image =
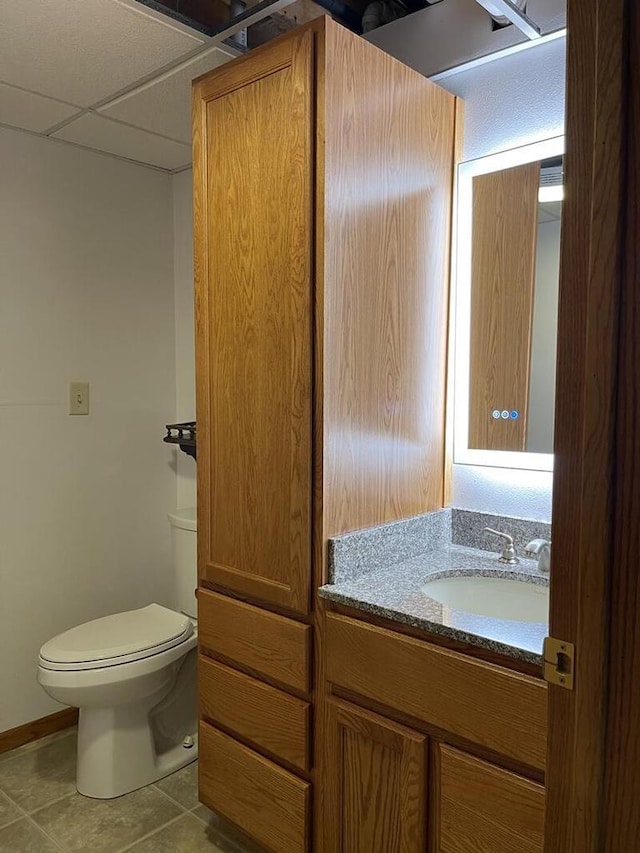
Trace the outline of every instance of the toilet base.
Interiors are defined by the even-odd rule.
[[[186,748],[181,742],[161,753],[157,753],[149,718],[149,708],[144,705],[121,705],[114,708],[80,708],[78,731],[76,787],[79,793],[91,798],[106,799],[115,798],[155,782],[196,760],[198,756],[197,735],[193,733],[193,746]]]

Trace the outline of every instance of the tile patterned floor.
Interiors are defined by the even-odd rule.
[[[258,847],[243,838],[197,800],[197,762],[154,784],[114,800],[94,800],[79,795],[75,789],[75,730],[69,730],[0,755],[0,853],[119,853],[258,853]]]

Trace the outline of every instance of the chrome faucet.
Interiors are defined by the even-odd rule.
[[[513,537],[508,534],[485,526],[484,531],[486,533],[490,533],[502,538],[505,542],[501,555],[498,559],[500,562],[512,565],[516,564],[519,562],[513,542]]]
[[[538,571],[550,573],[551,551],[551,542],[541,538],[531,540],[525,547],[525,554],[528,556],[538,556]]]

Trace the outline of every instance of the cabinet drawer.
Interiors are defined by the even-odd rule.
[[[440,781],[439,788],[438,853],[467,853],[472,850],[481,853],[542,853],[544,845],[544,787],[515,774],[506,771],[447,746],[439,745]]]
[[[249,749],[206,723],[201,722],[199,729],[199,797],[204,804],[231,821],[273,853],[305,853],[308,849],[309,791],[310,785]]]
[[[200,588],[198,594],[198,627],[200,647],[248,668],[289,688],[308,694],[310,685],[310,663],[311,627],[222,595]]]
[[[200,712],[202,716],[248,740],[261,749],[302,770],[308,770],[310,766],[309,745],[310,704],[210,659],[201,656],[199,662],[199,680]]]
[[[543,681],[465,656],[419,640],[335,614],[328,614],[326,635],[327,677],[329,681],[442,729],[535,768],[544,769],[546,756],[547,690]]]

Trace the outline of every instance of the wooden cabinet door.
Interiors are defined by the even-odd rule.
[[[545,792],[543,786],[448,746],[439,744],[437,760],[437,782],[432,793],[437,813],[434,853],[539,853],[543,853],[544,817]]]
[[[200,578],[255,599],[301,613],[308,613],[310,596],[311,370],[313,111],[312,68],[313,32],[307,31],[206,76],[194,84],[194,175],[198,461],[198,561]]]
[[[331,853],[424,853],[426,842],[426,737],[363,709],[332,699],[327,708],[327,761],[325,785],[326,811],[324,816],[326,848]]]

